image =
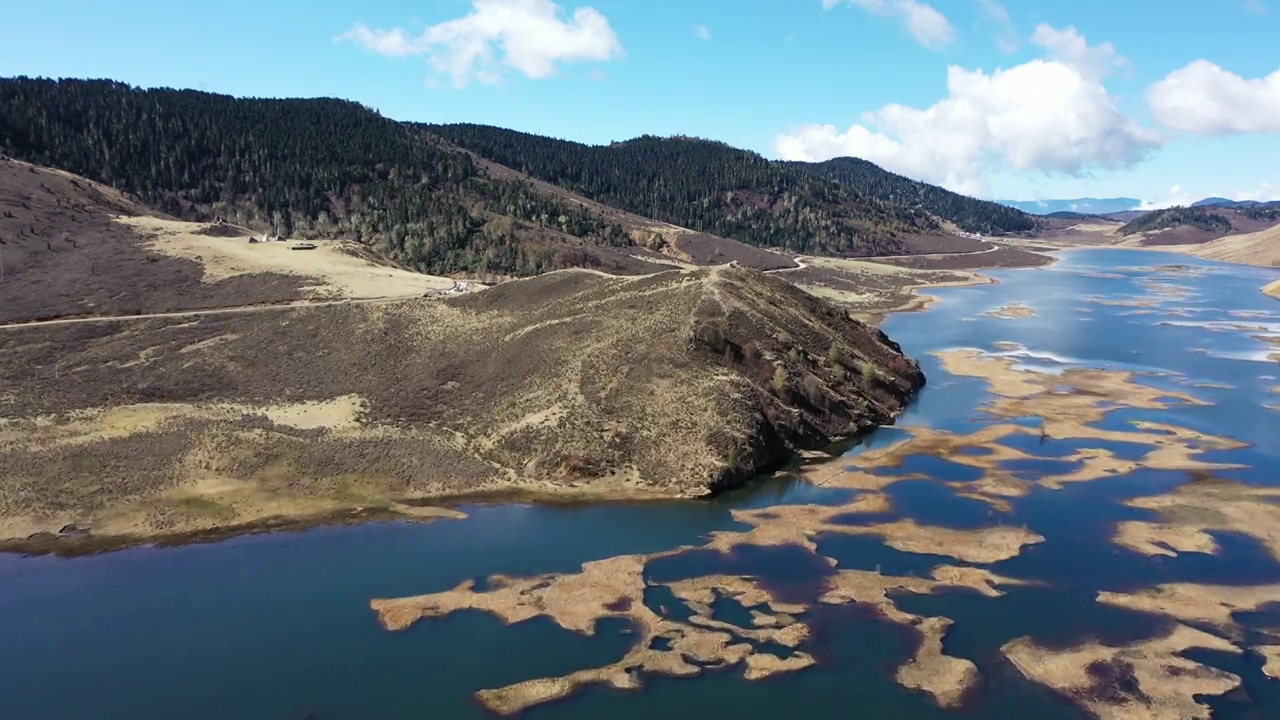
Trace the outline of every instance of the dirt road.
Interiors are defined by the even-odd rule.
[[[849,258],[854,260],[866,262],[875,262],[885,260],[921,258],[941,258],[957,256],[974,256],[993,252],[1000,249],[1001,245],[992,243],[990,247],[977,251],[971,251],[884,256]],[[786,268],[764,271],[768,273],[781,273],[797,271],[810,266],[804,261],[812,256],[795,256],[792,260],[798,265],[794,268]]]
[[[303,308],[347,304],[366,304],[399,302],[420,297],[420,295],[410,295],[381,298],[349,299],[317,301],[306,301],[272,305],[258,305],[211,309],[204,309],[158,313],[110,316],[65,318],[6,324],[0,325],[0,330],[21,329],[57,325],[88,323],[106,323],[163,318],[169,318],[279,311]]]

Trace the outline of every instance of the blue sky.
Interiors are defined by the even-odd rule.
[[[1280,199],[1280,0],[735,0],[377,0],[361,3],[326,0],[228,0],[200,5],[153,1],[49,0],[5,8],[6,40],[0,47],[0,75],[107,77],[143,86],[189,87],[250,96],[334,96],[361,101],[396,119],[431,122],[476,121],[599,144],[640,134],[689,134],[718,139],[774,157],[820,159],[841,154],[858,154],[899,172],[981,196],[1019,199],[1126,195],[1157,203],[1215,195]]]

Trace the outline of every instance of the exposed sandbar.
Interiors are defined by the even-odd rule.
[[[1019,302],[1014,302],[993,310],[983,313],[987,316],[1008,319],[1022,319],[1036,317],[1036,311],[1031,307]]]
[[[565,629],[584,635],[592,635],[600,618],[626,619],[635,630],[636,642],[623,658],[609,665],[577,671],[562,677],[533,679],[501,688],[479,691],[476,697],[492,711],[505,715],[568,696],[584,685],[601,684],[620,689],[639,689],[645,674],[688,678],[700,674],[703,668],[742,665],[744,678],[757,681],[779,673],[797,671],[816,663],[812,656],[798,652],[787,658],[756,651],[751,642],[770,642],[795,649],[809,637],[809,627],[787,615],[802,613],[807,607],[778,601],[751,577],[713,576],[671,583],[671,591],[695,612],[688,623],[661,617],[644,604],[645,581],[642,570],[648,561],[680,551],[650,555],[622,556],[584,564],[578,573],[521,578],[489,577],[488,589],[478,592],[471,580],[449,591],[408,598],[372,600],[371,607],[387,630],[404,630],[422,618],[442,617],[463,610],[480,610],[511,624],[546,616]],[[731,597],[749,609],[770,608],[772,622],[745,629],[711,617],[711,605],[718,596]],[[667,640],[665,650],[653,646],[657,639]]]
[[[980,675],[976,665],[967,659],[944,655],[942,641],[953,622],[949,618],[929,617],[912,626],[922,635],[922,640],[914,657],[896,671],[895,678],[904,687],[930,694],[941,708],[954,708],[961,704],[966,693],[978,683]]]
[[[856,501],[852,506],[779,506],[757,510],[733,511],[735,521],[753,525],[749,531],[722,531],[713,533],[706,547],[724,552],[743,545],[797,545],[816,552],[815,537],[824,533],[881,537],[887,546],[905,552],[943,556],[980,564],[999,562],[1017,556],[1025,546],[1042,542],[1044,538],[1026,528],[997,526],[968,530],[922,525],[910,519],[860,525],[835,522],[840,516],[847,515],[858,505]],[[873,509],[860,511],[879,512],[880,501],[875,499]]]
[[[920,642],[912,658],[897,669],[895,679],[905,687],[929,694],[939,706],[949,708],[959,706],[967,692],[978,683],[980,676],[976,666],[969,660],[946,655],[943,651],[942,640],[952,623],[950,619],[938,617],[927,618],[905,612],[898,608],[891,597],[891,593],[899,591],[921,594],[932,594],[948,588],[968,588],[989,597],[1000,597],[1003,593],[996,586],[1022,583],[1016,580],[1001,577],[981,569],[940,566],[932,571],[933,579],[909,577],[892,577],[869,571],[843,570],[828,578],[825,591],[817,600],[822,603],[835,605],[855,603],[872,607],[886,620],[914,629],[920,636]]]
[[[1204,477],[1185,484],[1165,495],[1141,497],[1127,501],[1126,505],[1158,512],[1165,535],[1177,534],[1183,543],[1204,542],[1197,539],[1209,530],[1238,533],[1254,538],[1264,545],[1276,560],[1280,559],[1280,488],[1257,487],[1235,482]]]
[[[1113,647],[1092,642],[1067,650],[1045,649],[1026,637],[1011,641],[1002,648],[1003,653],[1025,677],[1062,693],[1102,720],[1209,720],[1211,709],[1196,697],[1222,695],[1241,685],[1240,677],[1181,657],[1187,649],[1200,648],[1235,653],[1241,652],[1234,645],[1216,636],[1178,624],[1168,635],[1122,647]]]
[[[1193,622],[1211,625],[1232,636],[1239,636],[1242,630],[1233,617],[1233,613],[1256,610],[1266,604],[1280,601],[1280,585],[1236,586],[1202,585],[1189,583],[1162,584],[1130,593],[1102,592],[1098,594],[1098,602],[1123,608],[1167,616],[1183,622]]]
[[[1181,552],[1195,552],[1213,555],[1219,553],[1220,547],[1214,538],[1201,529],[1179,525],[1171,525],[1139,521],[1125,521],[1117,525],[1113,540],[1116,544],[1143,555],[1176,557]]]
[[[1255,646],[1253,649],[1263,656],[1265,662],[1262,670],[1263,674],[1272,679],[1280,679],[1280,645],[1269,645],[1265,646]]]

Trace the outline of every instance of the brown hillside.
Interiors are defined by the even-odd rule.
[[[1280,267],[1280,224],[1275,224],[1270,227],[1259,231],[1225,237],[1203,244],[1191,249],[1192,253],[1208,259],[1245,264]]]
[[[451,301],[416,300],[0,329],[0,466],[0,535],[9,545],[40,549],[102,546],[151,537],[305,520],[357,510],[421,514],[421,502],[452,496],[517,494],[560,497],[667,497],[700,495],[733,485],[788,458],[795,448],[813,448],[893,419],[924,380],[917,366],[881,333],[782,280],[746,269],[720,268],[625,278],[575,269],[512,282]]]
[[[1134,220],[1120,229],[1118,233],[1141,238],[1140,245],[1147,246],[1198,245],[1233,235],[1257,233],[1274,226],[1276,222],[1250,218],[1234,209],[1211,207],[1192,207],[1154,211],[1145,217]],[[1139,227],[1146,231],[1142,232],[1128,232]]]
[[[0,159],[0,249],[5,272],[0,287],[0,324],[68,316],[132,314],[289,301],[305,297],[302,278],[264,272],[206,283],[201,265],[197,260],[172,257],[147,249],[148,238],[137,230],[114,222],[117,216],[154,217],[146,208],[113,189],[64,172],[9,159]]]

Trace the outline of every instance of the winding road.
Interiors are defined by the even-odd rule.
[[[929,258],[938,258],[981,255],[993,252],[1004,246],[992,242],[989,247],[982,250],[974,251],[916,254],[851,258],[847,259],[869,262],[875,262],[883,260]],[[778,273],[791,272],[809,267],[804,261],[812,256],[793,256],[792,261],[796,263],[798,267],[790,268],[784,268],[764,271],[768,273]]]

